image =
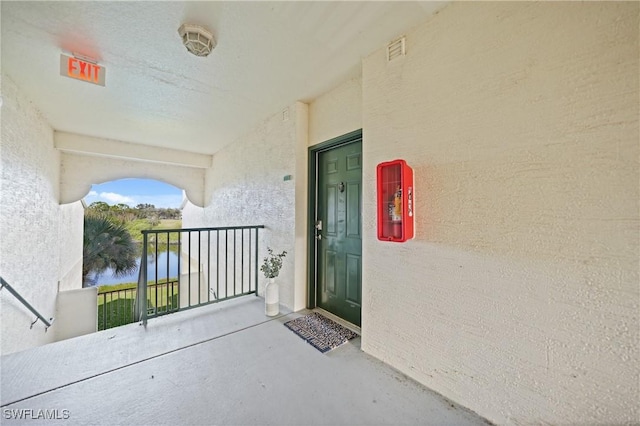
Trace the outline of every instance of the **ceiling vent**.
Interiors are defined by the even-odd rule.
[[[204,57],[208,56],[216,45],[216,43],[213,34],[201,26],[189,24],[182,24],[178,30],[184,45],[189,52],[197,56]]]
[[[391,42],[387,47],[387,61],[389,62],[395,59],[406,55],[406,51],[405,44],[406,37],[402,35],[402,37]]]

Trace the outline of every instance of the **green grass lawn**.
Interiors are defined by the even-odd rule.
[[[155,226],[152,226],[148,219],[136,219],[131,221],[126,222],[125,225],[132,237],[135,241],[142,242],[143,237],[141,231],[144,230],[180,229],[182,226],[182,220],[165,219],[161,220],[159,224]],[[158,235],[158,242],[163,243],[167,243],[167,234],[161,234]],[[173,243],[178,241],[178,232],[169,234],[171,242]]]
[[[111,301],[104,302],[102,298],[98,297],[98,330],[103,330],[131,323],[135,322],[134,313],[134,302],[135,298],[121,298]]]
[[[98,293],[98,330],[102,330],[135,322],[134,313],[134,305],[137,291],[135,283],[122,284],[109,286],[100,286]],[[179,306],[179,284],[177,280],[167,283],[161,283],[148,286],[147,291],[147,295],[149,315],[162,314],[173,310],[177,310]]]

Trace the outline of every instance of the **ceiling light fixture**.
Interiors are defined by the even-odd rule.
[[[213,49],[216,45],[216,42],[211,32],[200,26],[191,24],[182,24],[178,30],[184,45],[191,54],[202,57],[206,57]]]

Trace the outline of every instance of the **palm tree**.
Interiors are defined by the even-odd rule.
[[[88,275],[92,272],[99,274],[112,267],[115,277],[124,276],[133,272],[137,269],[136,245],[129,232],[123,225],[114,223],[105,217],[89,215],[84,217],[83,262],[83,284],[87,279]]]

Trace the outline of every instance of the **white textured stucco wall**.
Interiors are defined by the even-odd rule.
[[[2,188],[0,206],[0,275],[45,317],[53,317],[55,313],[60,266],[60,251],[59,228],[61,221],[61,210],[58,203],[59,187],[59,154],[53,147],[53,130],[32,103],[22,95],[11,79],[3,75],[2,94],[3,98],[1,139],[2,151]],[[54,339],[55,332],[45,333],[43,324],[38,323],[30,331],[29,326],[35,317],[7,291],[1,291],[0,295],[1,353],[9,353],[50,342]]]
[[[58,230],[59,235],[58,240],[58,246],[60,259],[59,264],[59,276],[60,278],[59,291],[75,290],[82,288],[83,237],[84,228],[83,230],[84,208],[81,201],[60,205],[60,218]]]
[[[212,167],[207,170],[205,185],[205,209],[187,205],[183,211],[183,227],[204,226],[210,227],[244,225],[265,225],[266,229],[260,230],[260,248],[259,259],[261,263],[268,245],[278,252],[285,250],[289,252],[278,280],[280,291],[280,303],[290,308],[295,306],[295,287],[304,288],[305,283],[295,283],[294,277],[296,260],[295,245],[295,206],[296,178],[306,179],[306,169],[299,174],[296,168],[296,156],[306,154],[306,150],[299,147],[300,143],[297,128],[301,120],[306,120],[306,114],[298,114],[298,110],[307,108],[304,104],[297,103],[288,107],[288,113],[279,112],[265,120],[242,137],[214,155]],[[266,280],[260,272],[259,289],[264,286]],[[292,175],[292,180],[284,181],[285,175]],[[306,136],[303,142],[306,147]]]
[[[309,105],[309,145],[315,145],[343,135],[362,128],[362,81],[361,76],[347,81],[312,101]]]
[[[431,20],[407,34],[407,56],[387,64],[383,48],[363,61],[364,182],[371,182],[364,188],[363,291],[362,348],[453,400],[498,423],[540,424],[639,423],[639,256],[638,3],[479,3],[452,3]],[[415,171],[416,238],[404,244],[385,243],[375,240],[375,167],[379,162],[403,157]]]
[[[95,332],[97,331],[97,327],[98,307],[96,302],[98,291],[98,287],[89,287],[58,292],[57,303],[56,318],[54,331],[56,341],[63,340]]]

